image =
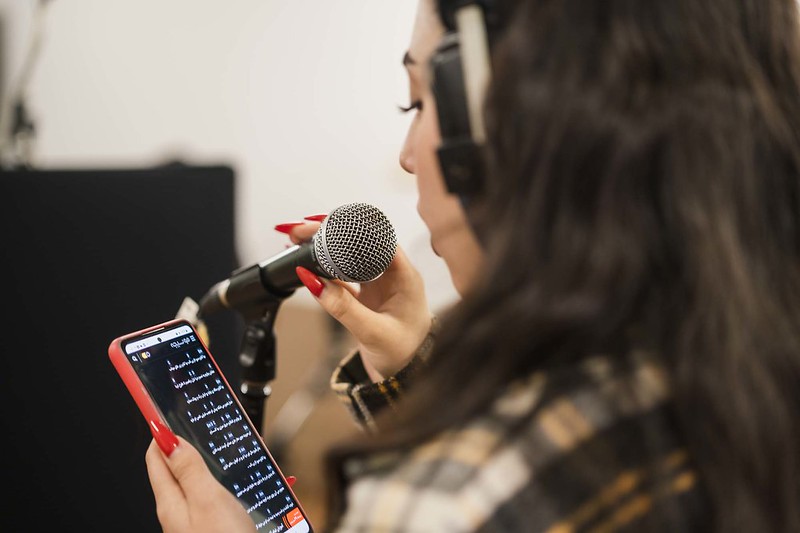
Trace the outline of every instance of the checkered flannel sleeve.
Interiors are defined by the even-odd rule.
[[[380,382],[372,382],[365,369],[359,351],[354,351],[347,355],[338,365],[331,378],[331,388],[359,424],[369,431],[376,431],[375,416],[387,407],[392,408],[403,393],[413,382],[417,374],[425,368],[429,356],[432,350],[437,329],[437,321],[434,317],[431,328],[407,365],[394,375]]]

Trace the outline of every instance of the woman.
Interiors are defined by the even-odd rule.
[[[628,529],[638,531],[800,531],[800,271],[800,180],[800,61],[795,0],[644,1],[524,0],[502,3],[511,16],[493,41],[493,77],[486,105],[488,170],[485,191],[469,207],[446,191],[435,155],[440,138],[426,64],[444,31],[431,0],[421,0],[406,62],[414,120],[401,154],[401,166],[418,177],[419,212],[463,299],[447,315],[435,320],[426,308],[421,280],[401,250],[385,275],[356,293],[341,284],[298,272],[319,303],[353,333],[360,345],[334,374],[333,386],[371,433],[331,451],[333,529],[344,531],[553,531]],[[166,445],[162,434],[155,440],[174,452],[167,456],[151,445],[147,462],[162,524],[167,532],[253,529],[235,502],[211,477],[196,452],[186,443]],[[291,239],[297,243],[314,234],[316,223],[290,225]]]

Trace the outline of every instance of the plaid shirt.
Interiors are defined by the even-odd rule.
[[[408,450],[380,454],[346,463],[347,507],[337,532],[434,532],[527,531],[559,533],[578,531],[709,531],[704,493],[672,418],[666,374],[654,359],[643,353],[633,353],[625,367],[604,356],[592,357],[568,369],[531,375],[515,383],[481,415],[466,426],[440,433],[435,439]],[[391,408],[410,379],[423,367],[432,342],[430,335],[408,367],[382,383],[370,383],[357,352],[345,358],[332,376],[331,387],[360,423],[374,429],[373,415],[381,409]],[[659,523],[649,523],[656,509],[672,511]],[[521,430],[509,431],[527,419]]]

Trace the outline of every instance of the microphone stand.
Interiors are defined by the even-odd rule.
[[[263,416],[266,402],[272,391],[270,383],[276,376],[276,340],[274,330],[274,325],[278,310],[283,299],[269,297],[254,304],[246,309],[242,310],[242,315],[245,321],[245,329],[238,359],[241,371],[240,393],[243,407],[260,432],[263,425]]]
[[[221,283],[228,283],[223,293],[229,297],[228,290],[232,287],[233,300],[220,300],[220,284],[213,286],[201,300],[198,306],[197,318],[226,308],[237,310],[245,321],[245,328],[238,359],[241,371],[239,397],[246,412],[262,434],[265,404],[272,391],[270,383],[276,376],[276,358],[274,325],[279,306],[293,291],[284,292],[266,289],[261,274],[261,266],[258,264],[236,271],[234,278]]]

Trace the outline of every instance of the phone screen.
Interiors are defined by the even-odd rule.
[[[200,341],[192,327],[187,324],[178,324],[123,342],[121,347],[126,357],[171,429],[195,445],[204,457],[214,476],[242,502],[258,529],[271,533],[290,531],[294,533],[308,532],[311,528],[294,497],[249,419],[243,411],[212,358]]]

